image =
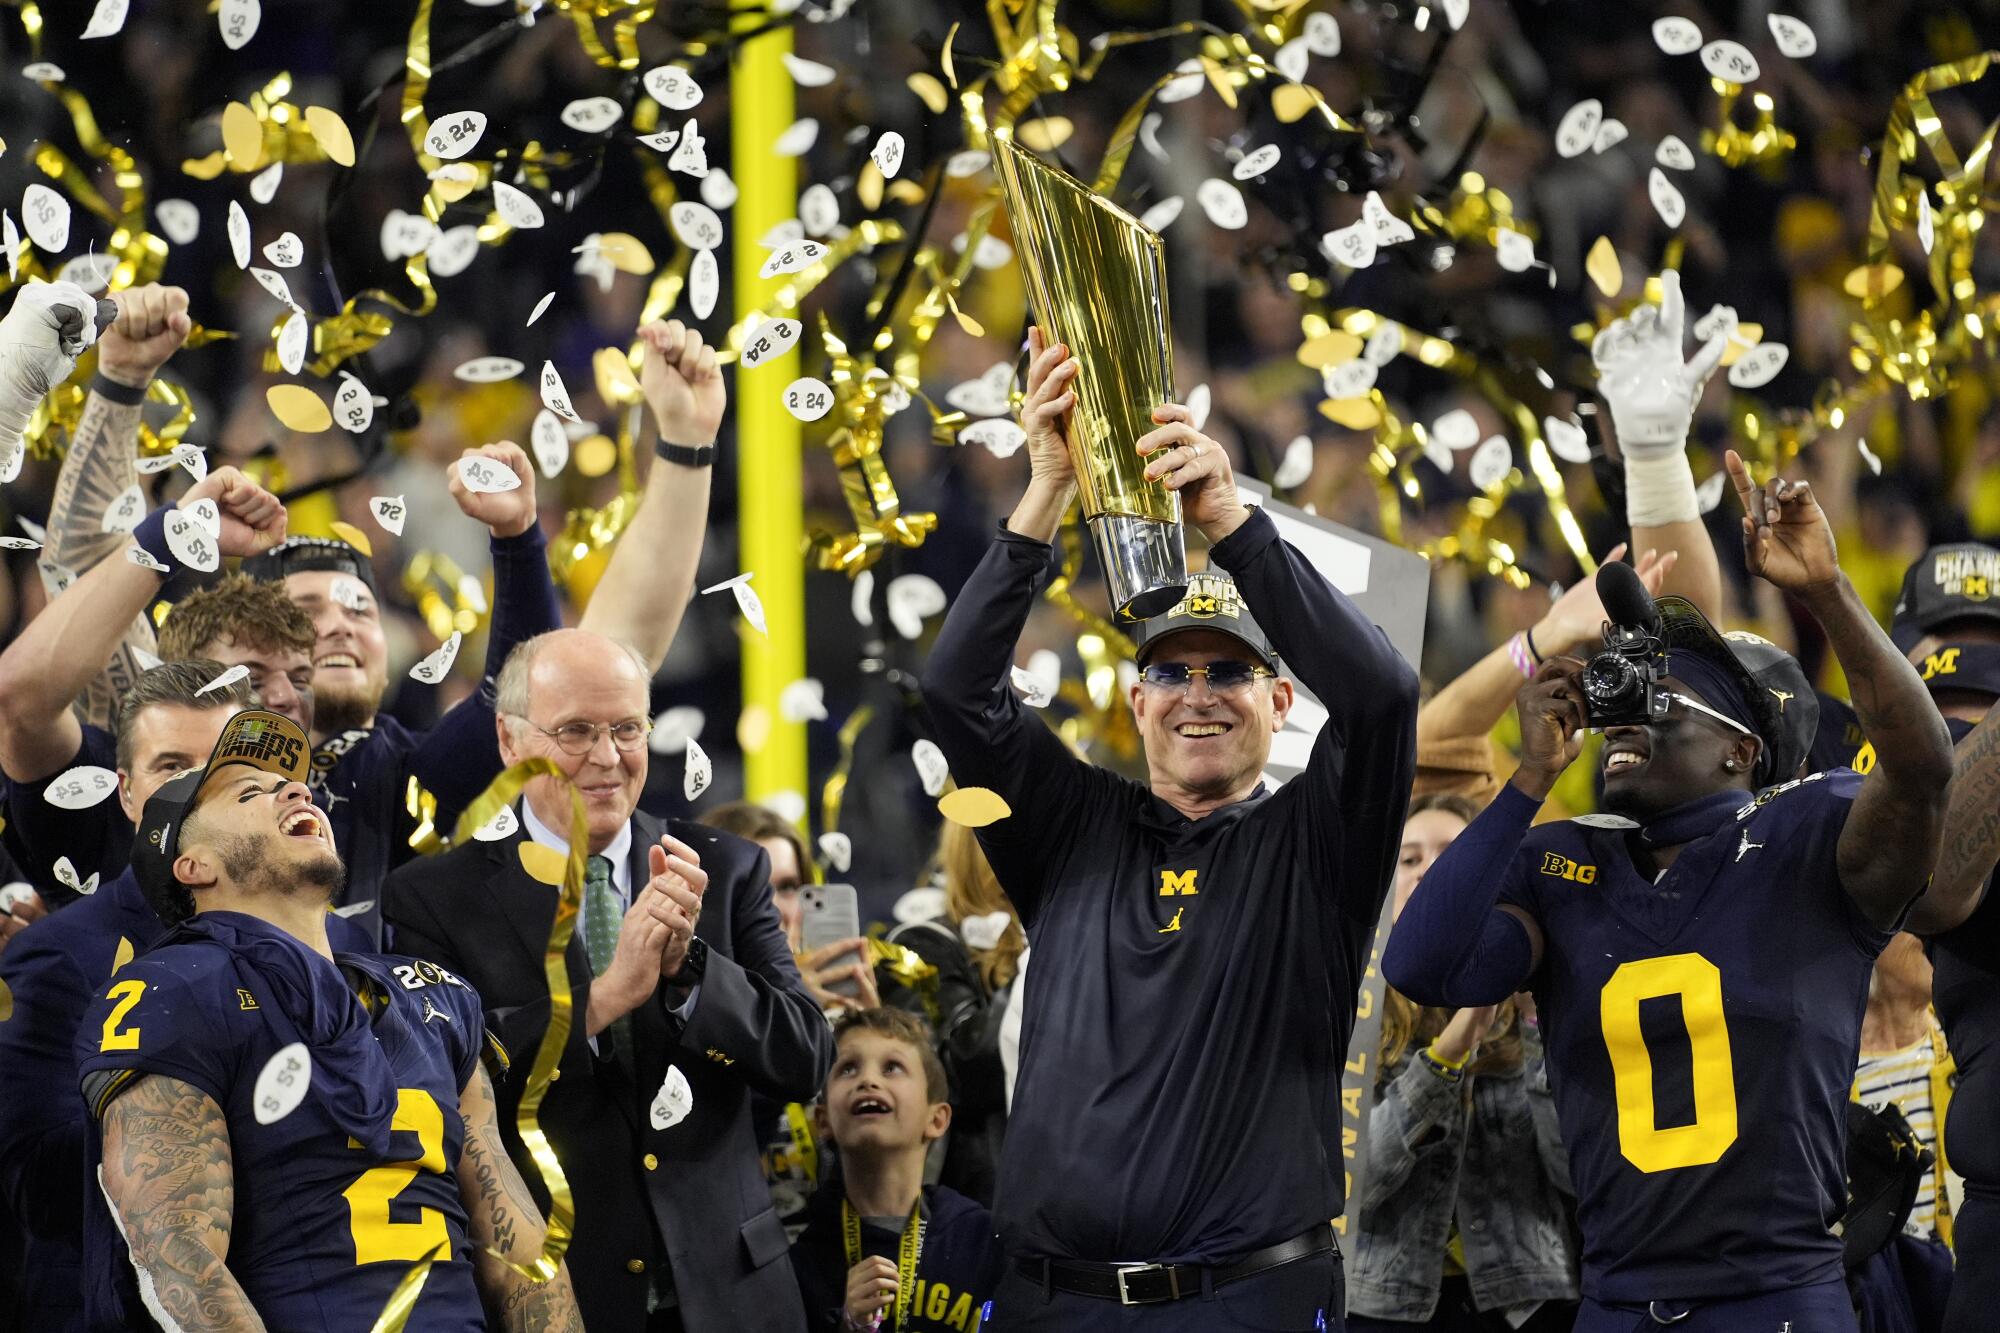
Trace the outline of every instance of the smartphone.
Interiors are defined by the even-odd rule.
[[[809,884],[801,887],[802,943],[808,955],[827,945],[861,936],[857,891],[853,886],[844,884]],[[860,995],[860,983],[852,977],[837,982],[829,988],[834,993],[853,998]],[[857,950],[849,956],[858,961],[865,961],[865,952]]]

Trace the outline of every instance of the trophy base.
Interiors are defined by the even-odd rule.
[[[1139,621],[1168,612],[1185,595],[1187,580],[1183,530],[1181,524],[1130,515],[1105,514],[1087,520],[1108,585],[1115,614]]]

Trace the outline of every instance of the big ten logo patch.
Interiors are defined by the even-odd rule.
[[[1159,896],[1193,896],[1198,894],[1197,882],[1198,868],[1181,871],[1162,869],[1160,873]]]
[[[1545,854],[1540,870],[1541,874],[1570,881],[1582,885],[1593,884],[1597,876],[1597,866],[1581,864],[1557,853],[1550,852]]]

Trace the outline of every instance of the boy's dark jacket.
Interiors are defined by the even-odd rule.
[[[974,1201],[944,1186],[926,1186],[923,1193],[928,1218],[909,1321],[905,1329],[896,1330],[893,1305],[880,1325],[884,1333],[969,1333],[979,1327],[982,1310],[998,1282],[1002,1260],[990,1213]],[[816,1192],[809,1213],[809,1223],[790,1252],[812,1333],[838,1333],[849,1271],[842,1240],[841,1189],[835,1180]],[[896,1259],[901,1234],[861,1222],[861,1244],[864,1254]]]

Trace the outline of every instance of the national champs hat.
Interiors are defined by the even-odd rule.
[[[1142,663],[1151,649],[1167,636],[1189,630],[1213,630],[1238,638],[1265,666],[1278,670],[1278,657],[1269,640],[1250,613],[1231,575],[1212,570],[1190,574],[1185,596],[1167,612],[1140,622],[1133,636],[1136,656]]]
[[[259,582],[281,582],[288,574],[319,571],[329,571],[347,574],[359,580],[372,594],[378,596],[372,566],[367,557],[347,542],[336,539],[303,536],[290,538],[269,551],[243,559],[238,572]]]
[[[200,768],[186,770],[169,779],[146,802],[134,840],[131,867],[143,892],[156,909],[171,898],[175,885],[173,864],[178,854],[178,842],[185,820],[195,807],[200,790],[210,775],[228,765],[245,765],[293,781],[306,782],[310,765],[310,743],[304,732],[290,719],[269,711],[250,708],[232,715],[206,763]]]
[[[1940,626],[1963,620],[1986,620],[2000,627],[2000,549],[1979,543],[1963,542],[1930,547],[1906,572],[1893,614],[1890,634],[1897,647],[1905,653]]]
[[[1758,785],[1790,781],[1810,751],[1818,727],[1819,701],[1801,666],[1791,654],[1759,636],[1741,630],[1720,634],[1694,605],[1682,598],[1670,596],[1655,599],[1661,618],[1663,644],[1670,650],[1692,652],[1720,668],[1738,684],[1757,724],[1755,729],[1765,745],[1759,764]]]

